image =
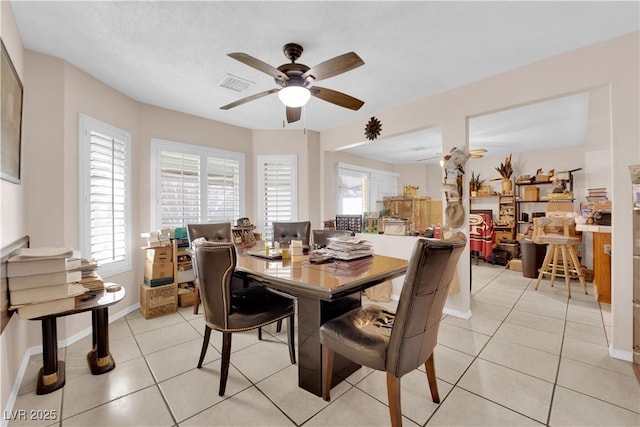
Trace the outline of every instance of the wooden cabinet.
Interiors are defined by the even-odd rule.
[[[433,200],[429,197],[421,196],[394,196],[390,197],[384,197],[382,202],[390,217],[397,218],[402,218],[408,220],[410,230],[407,232],[424,232],[430,226],[436,224],[442,224],[442,204],[441,200]]]
[[[633,302],[633,345],[632,349],[633,353],[633,367],[638,381],[640,381],[640,165],[629,166],[632,178],[633,192],[633,210],[632,214],[633,218]]]
[[[599,302],[611,304],[611,233],[594,232],[593,235],[593,250],[594,286],[598,303]]]

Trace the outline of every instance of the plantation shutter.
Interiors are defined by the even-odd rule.
[[[296,198],[297,194],[297,164],[295,156],[260,156],[261,160],[261,180],[260,184],[261,192],[259,201],[261,212],[260,219],[263,235],[263,239],[267,241],[272,240],[273,233],[272,224],[274,221],[279,222],[295,221],[297,218],[297,202]]]
[[[232,159],[219,158],[215,157],[207,157],[207,212],[206,216],[208,222],[232,222],[240,216],[240,161]]]
[[[170,228],[181,227],[187,224],[200,222],[201,205],[200,188],[200,156],[185,154],[177,152],[162,151],[160,155],[160,216],[161,228]]]
[[[119,140],[91,130],[90,135],[90,148],[89,157],[90,167],[89,198],[91,208],[89,220],[90,228],[90,253],[83,256],[95,259],[101,266],[107,264],[124,260],[127,255],[126,223],[127,203],[127,177],[126,146],[125,141]]]

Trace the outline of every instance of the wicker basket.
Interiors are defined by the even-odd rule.
[[[145,319],[149,319],[176,312],[178,300],[177,295],[177,286],[174,284],[165,285],[152,288],[144,284],[140,284],[140,309],[141,313]]]
[[[403,188],[403,196],[407,197],[410,196],[416,196],[419,188],[418,186],[405,185]]]

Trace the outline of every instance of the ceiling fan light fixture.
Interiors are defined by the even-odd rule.
[[[285,106],[294,108],[303,106],[307,103],[310,98],[311,94],[307,88],[300,86],[288,86],[283,88],[278,91],[278,96],[281,101]]]

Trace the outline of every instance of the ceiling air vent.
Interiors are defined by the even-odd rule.
[[[227,74],[218,84],[219,87],[225,88],[231,90],[235,92],[242,92],[255,84],[255,82],[250,81],[231,74]]]

